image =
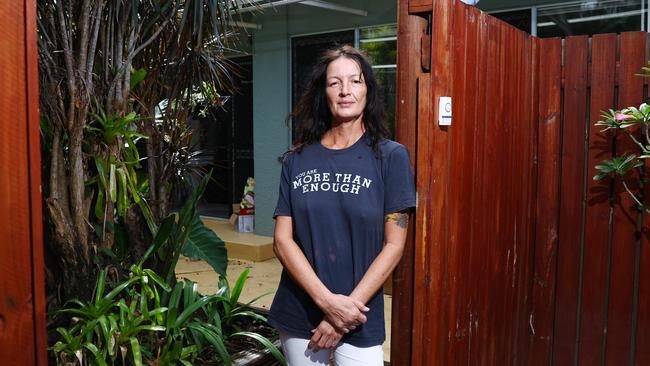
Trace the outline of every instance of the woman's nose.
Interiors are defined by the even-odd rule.
[[[345,95],[344,96],[349,94],[349,86],[348,82],[343,82],[341,83],[340,94],[343,95]]]

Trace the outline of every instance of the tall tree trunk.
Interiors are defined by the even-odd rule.
[[[70,199],[72,219],[74,224],[74,232],[77,237],[81,251],[82,258],[86,263],[90,263],[88,235],[88,216],[84,209],[85,184],[84,163],[83,153],[82,148],[84,119],[75,121],[73,128],[69,132],[69,153],[68,157],[70,164],[69,168],[70,186]],[[79,117],[80,113],[74,113]]]

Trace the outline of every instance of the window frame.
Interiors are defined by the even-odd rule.
[[[525,10],[529,9],[531,13],[531,28],[528,32],[534,36],[538,36],[538,24],[539,12],[541,10],[563,6],[568,6],[574,4],[580,4],[584,1],[569,1],[565,2],[557,2],[559,3],[541,5],[520,7],[506,8],[487,12],[491,15],[501,13]],[[641,28],[637,31],[650,31],[650,0],[641,0]]]

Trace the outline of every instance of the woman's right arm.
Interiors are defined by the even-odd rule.
[[[332,293],[320,280],[316,274],[300,248],[293,238],[293,222],[291,216],[277,216],[274,235],[274,252],[284,267],[292,277],[307,293],[322,311],[331,324],[347,333],[351,327],[367,321],[366,316],[362,313],[370,310],[363,303],[348,296]]]

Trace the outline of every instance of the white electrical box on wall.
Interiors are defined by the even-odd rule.
[[[451,97],[444,96],[439,98],[438,121],[440,126],[450,126],[452,121],[452,101]]]

